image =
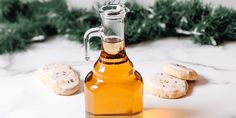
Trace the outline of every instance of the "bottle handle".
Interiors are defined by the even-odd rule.
[[[94,37],[100,37],[101,39],[101,32],[103,28],[101,25],[100,27],[98,27],[92,28],[86,31],[83,38],[84,42],[85,50],[85,59],[87,62],[90,58],[88,54],[88,52],[90,48],[90,47],[89,43],[91,38]]]

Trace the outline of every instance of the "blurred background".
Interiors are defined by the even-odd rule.
[[[93,7],[95,2],[97,1],[95,0],[86,0],[86,2],[85,2],[82,0],[66,0],[75,8],[81,7],[84,8],[89,8]],[[205,3],[209,3],[213,5],[221,5],[234,8],[236,7],[235,2],[234,0],[201,0]],[[144,6],[150,6],[154,4],[155,0],[135,0],[139,3]],[[126,0],[129,1],[135,1],[133,0]]]

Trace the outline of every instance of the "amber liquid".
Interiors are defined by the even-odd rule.
[[[141,118],[141,115],[138,117],[137,114],[141,113],[143,105],[142,101],[143,93],[143,83],[142,78],[138,72],[134,70],[132,63],[127,56],[124,49],[124,41],[119,38],[115,37],[110,37],[103,40],[103,46],[101,54],[94,66],[94,68],[87,76],[85,80],[85,94],[87,118],[104,118],[107,116],[111,118],[111,116],[125,118],[133,118],[132,116],[136,117],[135,118]]]

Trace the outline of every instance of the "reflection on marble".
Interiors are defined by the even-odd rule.
[[[189,110],[180,109],[168,108],[153,108],[155,109],[150,109],[144,110],[143,114],[143,118],[192,118],[193,112]]]
[[[195,69],[200,74],[200,78],[197,82],[192,82],[187,96],[180,99],[171,100],[154,97],[145,90],[144,93],[144,107],[143,118],[175,118],[179,115],[182,118],[208,118],[212,117],[217,118],[234,118],[236,115],[236,91],[236,62],[235,64],[236,57],[236,42],[230,42],[218,47],[208,46],[201,46],[193,43],[189,40],[184,39],[178,40],[169,37],[168,39],[141,43],[127,48],[127,53],[134,64],[135,68],[140,72],[144,79],[144,83],[154,74],[161,71],[161,67],[165,64],[170,62],[174,62],[186,65]],[[76,70],[80,71],[82,80],[92,68],[95,61],[99,55],[99,51],[90,51],[91,59],[88,63],[84,59],[84,50],[81,44],[59,37],[55,37],[55,38],[44,43],[33,44],[26,52],[20,52],[10,55],[11,54],[0,55],[0,118],[15,118],[17,117],[32,118],[85,118],[84,103],[84,96],[83,92],[72,96],[60,96],[56,95],[50,91],[39,81],[34,76],[34,71],[43,64],[54,62],[61,62],[72,65]]]

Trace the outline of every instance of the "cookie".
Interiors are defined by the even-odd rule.
[[[178,98],[182,97],[186,95],[188,90],[188,82],[187,84],[186,80],[182,80],[164,73],[159,73],[152,78],[148,80],[147,84],[147,88],[152,94],[161,98],[172,99]]]
[[[39,69],[38,70],[36,73],[36,77],[49,87],[49,88],[57,94],[62,95],[70,95],[76,93],[80,88],[80,83],[79,74],[68,65],[62,64],[48,64],[46,65],[45,65]]]
[[[185,66],[178,64],[171,63],[166,65],[163,68],[164,73],[169,74],[169,75],[174,76],[181,79],[186,80],[196,80],[198,79],[198,75],[196,71],[190,68],[188,68]]]
[[[46,64],[39,68],[36,72],[36,76],[38,79],[39,77],[37,77],[37,76],[40,76],[40,78],[42,78],[42,79],[39,79],[45,83],[45,80],[48,80],[46,78],[48,78],[49,77],[50,72],[52,72],[53,70],[55,70],[55,69],[59,69],[59,68],[62,69],[62,68],[65,68],[65,69],[71,69],[71,67],[69,65],[66,65],[66,64],[61,64],[61,63],[50,63],[50,64]]]
[[[59,63],[49,63],[51,64],[46,64],[44,65],[40,68],[39,69],[40,72],[42,72],[42,74],[48,75],[51,71],[52,70],[61,68],[70,69],[71,69],[71,66],[65,64]]]

